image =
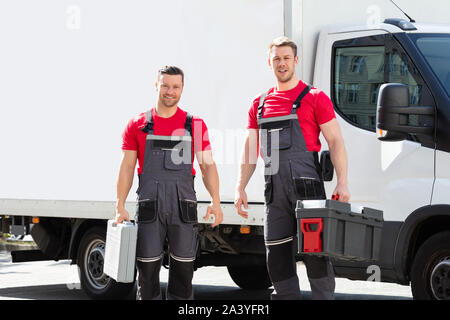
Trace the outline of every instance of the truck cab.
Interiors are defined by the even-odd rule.
[[[348,155],[349,167],[348,176],[353,204],[384,210],[384,220],[380,259],[377,263],[381,270],[381,280],[405,284],[411,282],[414,298],[450,299],[450,289],[448,279],[450,272],[450,199],[449,195],[450,175],[450,27],[446,26],[419,24],[400,19],[388,19],[378,25],[344,26],[331,26],[321,31],[318,40],[315,61],[313,84],[327,93],[334,103],[337,118],[340,124]],[[402,83],[406,99],[402,106],[404,110],[396,114],[398,123],[394,126],[383,126],[383,116],[387,111],[379,106],[383,91]],[[336,275],[356,279],[367,279],[368,264],[335,262]],[[331,194],[335,185],[335,181],[326,184],[327,194]],[[400,99],[399,93],[391,92],[392,100]],[[326,141],[322,139],[323,149],[326,150]]]

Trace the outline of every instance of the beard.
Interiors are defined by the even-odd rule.
[[[177,106],[178,103],[180,99],[169,99],[164,97],[160,97],[160,101],[165,107],[170,108]]]
[[[291,72],[287,72],[285,75],[281,75],[277,73],[275,73],[276,79],[277,77],[278,82],[282,83],[286,83],[288,82],[292,79],[294,75],[294,71],[290,71]]]

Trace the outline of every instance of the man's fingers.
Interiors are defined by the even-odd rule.
[[[235,206],[237,210],[238,214],[244,217],[248,216],[247,215],[247,212],[243,210],[242,209],[242,205],[244,205],[244,208],[247,209],[248,209],[248,205],[247,205],[246,201],[241,198],[240,198],[235,202]]]

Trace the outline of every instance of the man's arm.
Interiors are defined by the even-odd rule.
[[[217,168],[212,156],[212,152],[209,150],[196,153],[197,160],[202,173],[203,182],[211,197],[211,203],[208,207],[205,219],[208,220],[211,214],[215,215],[215,220],[212,227],[219,225],[223,220],[223,214],[220,201],[219,178]]]
[[[335,168],[338,180],[337,185],[332,195],[338,195],[340,201],[345,202],[349,202],[350,198],[350,194],[348,189],[347,172],[348,164],[347,155],[342,135],[340,129],[339,125],[336,119],[334,119],[324,124],[320,125],[320,129],[328,144],[332,162]]]
[[[137,160],[137,151],[129,150],[123,150],[123,155],[120,167],[119,172],[117,183],[117,189],[116,212],[116,223],[121,223],[125,220],[126,221],[130,221],[129,214],[125,208],[125,202],[127,198],[133,183],[134,172]]]
[[[235,206],[237,210],[238,214],[245,218],[248,218],[248,212],[241,209],[243,204],[245,209],[248,209],[248,203],[247,196],[245,190],[248,183],[256,168],[258,156],[258,130],[254,129],[248,129],[245,140],[244,146],[241,157],[239,175],[236,187],[235,196]]]

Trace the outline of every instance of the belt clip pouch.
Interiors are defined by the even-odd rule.
[[[157,200],[147,199],[146,200],[142,200],[138,201],[137,205],[136,214],[138,223],[150,223],[155,221],[157,216]]]

